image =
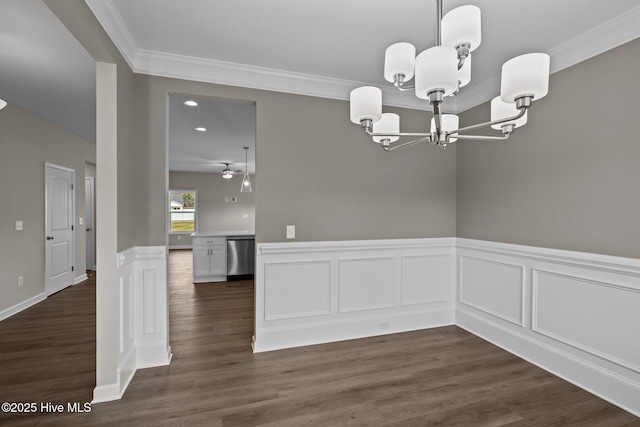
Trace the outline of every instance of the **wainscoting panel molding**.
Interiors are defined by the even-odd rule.
[[[593,393],[640,417],[640,260],[584,253],[464,239],[455,239],[459,270],[457,281],[456,324],[461,327]]]
[[[339,269],[339,313],[344,313],[391,308],[395,307],[394,298],[395,290],[397,286],[394,268],[395,264],[395,257],[370,257],[372,258],[338,259]]]
[[[532,330],[574,347],[633,370],[640,373],[640,315],[635,319],[629,318],[627,314],[640,311],[640,290],[610,283],[596,281],[533,269],[533,320]]]
[[[104,396],[103,400],[112,400],[121,398],[137,369],[170,364],[171,350],[168,344],[168,313],[166,265],[166,248],[162,246],[156,247],[133,247],[118,253],[119,291],[120,295],[119,313],[118,384],[113,386],[112,395]]]
[[[318,261],[293,262],[285,263],[265,263],[265,298],[264,311],[266,320],[288,319],[331,314],[331,260],[322,260]]]
[[[453,288],[449,285],[454,282],[454,272],[452,268],[454,265],[454,259],[452,255],[411,255],[401,256],[401,305],[406,306],[442,302],[448,302],[452,300],[452,294]]]
[[[520,326],[524,326],[524,266],[491,260],[459,255],[459,275],[460,279],[459,296],[460,302]]]
[[[257,244],[256,304],[256,328],[253,345],[256,352],[379,335],[454,324],[454,301],[452,297],[454,288],[455,238],[435,239],[372,240],[368,241],[269,243]]]

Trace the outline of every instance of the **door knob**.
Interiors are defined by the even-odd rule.
[[[88,232],[91,231],[91,228],[86,228],[85,232],[86,231]]]
[[[54,237],[52,236],[48,236],[47,235],[46,240],[54,240]]]

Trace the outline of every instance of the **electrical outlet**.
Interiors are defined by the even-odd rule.
[[[23,285],[23,276],[19,276],[18,279],[18,287],[24,286]]]
[[[177,238],[178,241],[182,240],[181,239],[181,235],[178,235]]]
[[[295,239],[295,225],[287,225],[286,228],[286,238],[289,239]]]
[[[243,214],[243,219],[248,219],[249,217],[249,215],[247,214]]]
[[[22,231],[23,229],[23,221],[19,220],[17,221],[15,221],[15,230],[18,231]]]
[[[379,329],[382,330],[389,329],[390,326],[389,321],[380,321],[379,324]]]

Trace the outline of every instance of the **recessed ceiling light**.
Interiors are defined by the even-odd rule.
[[[201,132],[205,132],[207,129],[203,127],[196,127],[195,130]]]
[[[188,100],[184,102],[184,105],[191,106],[189,107],[194,107],[198,105],[198,103],[196,101],[192,100]]]

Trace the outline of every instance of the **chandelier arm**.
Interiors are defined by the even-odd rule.
[[[369,130],[370,129],[365,128],[365,132],[370,136],[383,137],[430,137],[432,133],[374,133]]]
[[[509,138],[511,134],[512,133],[507,133],[501,136],[496,136],[474,135],[457,135],[454,137],[460,140],[464,139],[465,140],[505,140]]]
[[[409,141],[402,143],[393,145],[389,144],[388,146],[383,146],[384,151],[389,152],[389,151],[393,151],[397,149],[403,148],[421,143],[427,142],[431,142],[431,135],[429,135],[429,136],[410,141]]]
[[[415,85],[405,85],[405,75],[403,74],[397,74],[395,75],[394,76],[394,80],[393,85],[401,91],[407,91],[415,89]]]
[[[413,85],[406,86],[404,85],[401,86],[397,84],[395,84],[395,87],[401,91],[410,91],[415,89],[415,86]]]
[[[457,129],[449,132],[451,135],[458,136],[457,134],[470,131],[479,129],[493,125],[500,124],[517,120],[523,117],[526,113],[528,107],[523,107],[525,108],[520,109],[519,113],[514,116],[491,121],[469,126]]]

